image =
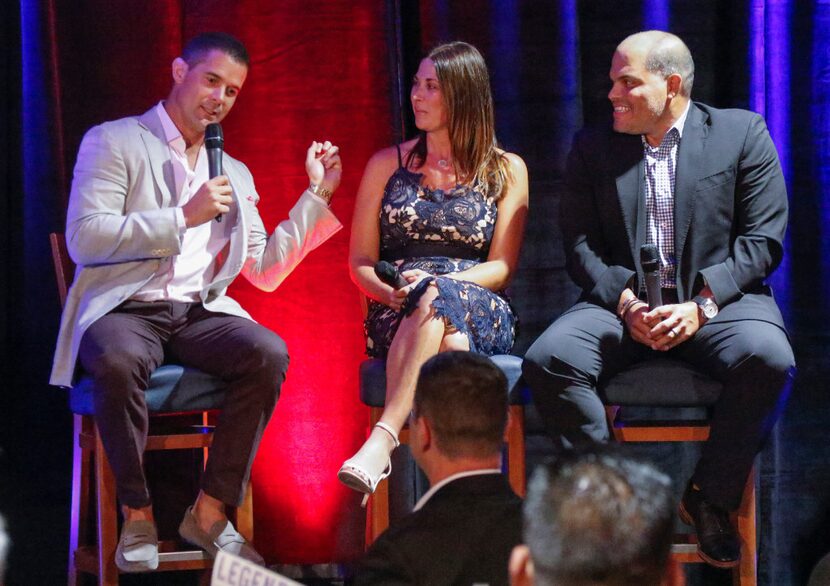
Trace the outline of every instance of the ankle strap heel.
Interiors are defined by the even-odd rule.
[[[393,440],[395,448],[400,447],[400,443],[398,439],[397,433],[392,427],[385,423],[380,421],[375,424],[375,427],[377,427],[388,433]]]

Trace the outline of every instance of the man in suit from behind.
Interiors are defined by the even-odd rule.
[[[171,64],[172,87],[168,97],[142,115],[104,123],[87,131],[78,153],[67,215],[67,247],[78,268],[63,313],[51,383],[68,388],[74,384],[77,367],[91,377],[95,420],[114,476],[124,519],[115,562],[123,572],[149,571],[158,566],[158,537],[142,461],[149,427],[145,393],[152,372],[168,359],[223,379],[227,390],[198,496],[180,524],[179,535],[214,555],[219,548],[261,563],[263,558],[238,533],[225,515],[225,507],[241,505],[258,445],[275,405],[288,365],[287,347],[278,335],[255,322],[227,293],[227,288],[240,273],[262,290],[274,290],[300,261],[341,227],[327,204],[340,181],[341,167],[337,146],[314,142],[306,153],[306,170],[311,184],[276,230],[269,235],[256,209],[259,197],[247,166],[226,154],[222,158],[223,173],[211,178],[204,141],[207,124],[221,122],[232,108],[247,77],[250,59],[242,42],[225,33],[207,33],[194,37]]]
[[[436,355],[421,366],[410,423],[410,446],[415,460],[427,475],[432,488],[417,502],[414,512],[389,528],[372,546],[357,568],[355,584],[361,586],[376,584],[443,585],[507,585],[507,564],[511,549],[521,541],[521,500],[511,489],[501,470],[501,454],[508,415],[507,382],[503,373],[488,358],[469,352],[453,351]]]
[[[524,506],[523,544],[514,547],[510,562],[511,586],[683,586],[685,579],[680,565],[669,556],[674,525],[674,501],[670,479],[651,465],[626,456],[622,450],[611,450],[595,446],[585,450],[566,452],[550,462],[539,466],[532,476]]]
[[[634,364],[663,355],[683,361],[724,384],[713,410],[711,433],[681,501],[681,518],[696,528],[700,558],[718,568],[737,566],[741,548],[728,514],[739,507],[746,480],[781,408],[782,391],[795,361],[780,312],[765,281],[781,262],[788,207],[786,187],[777,155],[762,116],[741,109],[721,110],[690,100],[695,66],[687,46],[675,35],[656,30],[629,35],[617,48],[611,62],[609,99],[613,108],[613,128],[587,129],[576,136],[568,161],[560,216],[568,273],[582,290],[581,298],[543,333],[527,351],[522,369],[549,434],[561,448],[609,440],[604,407],[596,391],[598,384]],[[662,304],[649,311],[640,251],[645,244],[657,248]]]

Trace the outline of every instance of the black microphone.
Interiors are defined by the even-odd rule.
[[[409,284],[405,278],[399,273],[396,266],[386,261],[380,260],[374,266],[374,270],[379,279],[385,283],[396,289],[403,288]]]
[[[662,300],[659,270],[660,265],[658,249],[655,244],[645,244],[641,246],[640,257],[641,265],[644,271],[647,297],[650,310],[662,305]]]
[[[223,133],[220,123],[212,123],[207,125],[205,132],[205,137],[204,142],[208,159],[209,173],[209,178],[211,179],[223,174],[222,163],[222,158],[224,142]],[[221,223],[222,219],[222,214],[217,214],[216,221]]]

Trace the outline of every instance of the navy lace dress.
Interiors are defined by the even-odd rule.
[[[493,292],[474,283],[438,276],[465,270],[486,260],[497,216],[496,202],[470,186],[458,186],[450,190],[433,189],[421,185],[422,175],[400,166],[386,184],[380,210],[381,258],[397,265],[400,271],[419,269],[437,276],[433,280],[439,293],[433,304],[436,314],[469,338],[471,351],[487,355],[509,353],[514,341],[516,318],[504,294]],[[385,357],[401,320],[414,307],[433,279],[424,279],[409,294],[400,313],[374,300],[369,300],[368,314],[364,324],[367,343],[367,354],[372,357]]]

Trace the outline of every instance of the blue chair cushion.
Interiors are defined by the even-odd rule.
[[[364,360],[360,365],[359,375],[360,381],[360,400],[369,407],[384,407],[386,392],[386,360],[374,358]],[[522,358],[511,355],[496,355],[489,358],[504,372],[507,379],[510,404],[519,405],[524,405],[530,402],[529,390],[521,376],[521,370]]]
[[[706,407],[715,403],[722,390],[722,384],[710,378],[687,363],[679,360],[661,357],[638,363],[614,376],[598,388],[599,395],[606,404],[625,406],[701,407]]]
[[[192,368],[169,364],[161,366],[151,375],[149,387],[145,396],[149,413],[169,413],[210,410],[221,408],[225,397],[226,385],[221,379]],[[84,375],[70,391],[70,407],[73,413],[83,415],[90,415],[94,414],[92,395],[92,379]]]

